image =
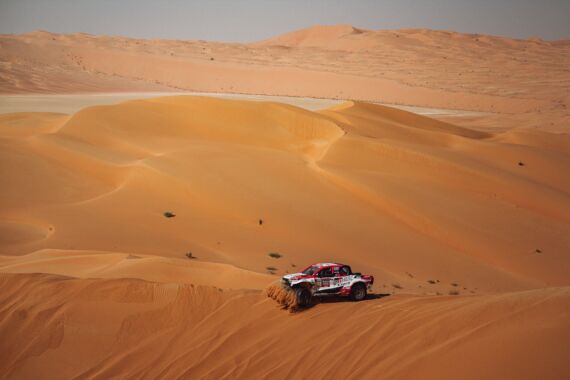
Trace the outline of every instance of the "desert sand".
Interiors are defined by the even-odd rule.
[[[0,94],[58,93],[183,91],[292,96],[355,100],[447,109],[493,112],[495,117],[465,121],[471,127],[509,128],[522,126],[561,131],[569,124],[570,84],[568,64],[570,57],[570,40],[546,41],[538,39],[522,40],[491,36],[419,29],[368,31],[348,25],[317,26],[258,42],[244,44],[201,41],[144,40],[113,36],[96,36],[82,33],[61,34],[39,31],[21,35],[0,35]]]
[[[17,112],[0,114],[0,328],[0,377],[13,379],[50,378],[276,378],[481,379],[554,379],[570,377],[567,354],[570,350],[570,140],[567,129],[568,75],[563,73],[567,42],[526,41],[419,30],[374,32],[341,26],[306,30],[248,45],[174,41],[143,41],[120,38],[42,33],[2,37],[2,91],[7,94],[185,90],[335,98],[336,85],[348,91],[341,97],[422,107],[424,115],[355,99],[306,108],[274,101],[183,95],[161,96],[92,106],[83,103],[73,112]],[[264,289],[282,275],[319,261],[338,261],[375,276],[374,294],[363,302],[329,301],[297,313],[289,313],[266,296]],[[465,73],[464,82],[444,71],[476,61],[474,50],[489,53],[490,72]],[[523,64],[510,58],[539,57],[551,65],[548,71],[532,60]],[[447,51],[469,45],[469,49],[443,60],[435,46]],[[430,71],[411,56],[419,53],[426,63],[451,61]],[[421,77],[438,74],[437,85],[422,87]],[[382,64],[394,68],[387,79],[379,75]],[[456,109],[459,114],[437,113],[433,108]],[[134,67],[131,62],[144,56],[143,64]],[[413,75],[401,70],[416,66]]]

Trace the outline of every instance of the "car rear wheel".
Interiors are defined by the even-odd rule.
[[[354,301],[360,301],[365,299],[366,295],[367,294],[365,285],[361,283],[358,283],[353,285],[351,289],[350,298]]]
[[[312,301],[312,295],[309,289],[305,287],[301,287],[297,289],[296,290],[296,297],[297,305],[300,307],[306,307],[310,305]]]

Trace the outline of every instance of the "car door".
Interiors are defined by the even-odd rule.
[[[346,285],[349,281],[350,268],[346,266],[338,266],[334,268],[334,274],[335,278],[334,281],[335,287],[342,287]]]
[[[317,275],[317,284],[318,288],[317,291],[325,291],[333,287],[334,285],[334,277],[333,268],[329,267],[328,268],[324,268],[319,271]]]

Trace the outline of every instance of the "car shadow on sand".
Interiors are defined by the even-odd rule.
[[[308,310],[320,304],[341,303],[353,303],[358,304],[358,303],[371,301],[383,298],[392,295],[388,293],[370,293],[366,295],[366,298],[361,301],[354,301],[347,297],[333,296],[318,297],[313,298],[313,302],[309,305],[301,308],[298,311]]]

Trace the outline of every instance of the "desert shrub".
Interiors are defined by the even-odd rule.
[[[282,255],[276,252],[272,252],[267,255],[273,258],[278,259],[282,257]]]
[[[175,217],[176,216],[173,212],[169,211],[167,211],[163,213],[164,217],[169,218]]]
[[[451,295],[458,295],[460,294],[458,290],[454,289],[450,290],[448,294]]]
[[[191,259],[195,259],[198,258],[194,256],[192,252],[188,252],[184,255],[188,258]]]
[[[456,283],[452,283],[450,284],[454,287],[456,287],[460,284]]]
[[[428,280],[427,282],[430,284],[436,284],[436,281],[434,280]]]
[[[392,286],[393,288],[398,289],[402,289],[402,286],[401,285],[397,283],[393,283]]]

